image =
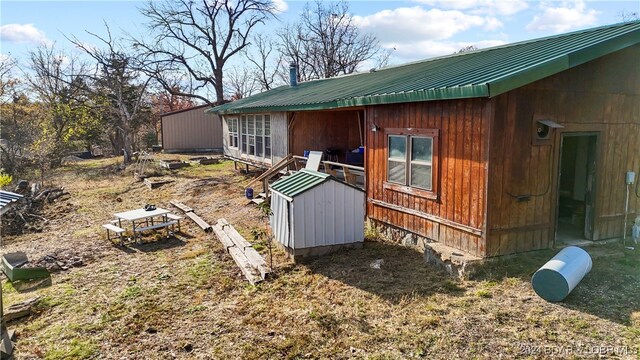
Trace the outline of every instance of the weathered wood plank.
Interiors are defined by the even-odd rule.
[[[236,247],[231,247],[227,249],[232,257],[238,266],[241,270],[243,274],[250,284],[254,285],[262,281],[262,279],[259,273],[251,264],[245,255],[241,250]]]
[[[186,213],[191,212],[195,211],[194,210],[188,206],[176,200],[171,200],[170,203],[171,204],[181,210]]]
[[[200,227],[206,232],[210,232],[212,231],[212,227],[205,221],[192,211],[185,213],[186,216],[192,220]]]
[[[212,225],[212,229],[215,234],[219,240],[222,244],[226,251],[230,248],[235,246],[235,244],[222,229],[222,227],[218,224]]]

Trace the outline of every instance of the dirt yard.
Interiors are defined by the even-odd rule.
[[[556,250],[542,251],[490,261],[474,280],[455,281],[426,266],[419,252],[382,241],[367,241],[362,249],[347,250],[298,264],[289,263],[281,252],[274,252],[274,278],[256,286],[250,286],[218,241],[186,218],[181,226],[185,234],[169,239],[147,237],[147,243],[120,248],[109,243],[101,225],[112,219],[115,212],[134,209],[149,203],[174,210],[168,200],[180,199],[211,224],[223,216],[265,255],[267,242],[252,235],[264,232],[266,221],[256,207],[247,205],[242,186],[251,179],[234,171],[232,162],[158,172],[173,182],[153,190],[134,180],[130,170],[119,170],[118,158],[77,162],[61,169],[48,180],[71,193],[46,207],[42,215],[49,220],[39,232],[4,237],[3,253],[24,250],[32,260],[51,255],[82,258],[82,265],[53,273],[51,284],[19,289],[2,277],[5,306],[40,296],[35,314],[8,324],[17,331],[16,359],[199,359],[364,358],[368,359],[453,358],[589,358],[606,357],[639,358],[640,330],[640,253],[626,251],[618,244],[588,247],[595,263],[592,271],[563,303],[551,304],[537,297],[530,287],[530,277]],[[155,159],[183,157],[159,154]],[[382,258],[380,270],[370,266]]]

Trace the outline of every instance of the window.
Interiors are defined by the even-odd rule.
[[[242,115],[241,120],[241,133],[242,131],[241,140],[241,152],[246,154],[247,152],[247,135],[248,137],[247,130],[248,128],[247,123],[247,117]]]
[[[258,157],[263,157],[263,152],[264,146],[263,139],[263,116],[261,115],[256,115],[255,118],[255,137],[256,141],[255,146],[255,156]]]
[[[241,115],[239,123],[240,129],[236,129],[236,142],[237,140],[237,134],[240,133],[239,143],[235,146],[240,148],[241,152],[247,155],[269,159],[271,158],[271,143],[270,120],[270,115]],[[231,125],[229,131],[231,139]]]
[[[265,158],[271,158],[271,147],[270,126],[270,115],[265,115],[264,118],[264,148]]]
[[[430,198],[437,198],[437,156],[438,130],[414,129],[387,129],[387,172],[384,187],[390,189],[398,191],[409,192],[415,195]]]
[[[250,115],[248,116],[247,117],[248,123],[247,127],[248,141],[248,149],[247,154],[250,155],[255,155],[255,130],[254,115]]]
[[[229,136],[228,141],[229,147],[237,148],[238,146],[238,119],[236,118],[230,118],[232,119],[227,119],[228,135]]]

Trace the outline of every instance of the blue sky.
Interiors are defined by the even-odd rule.
[[[581,1],[465,0],[458,1],[426,0],[406,1],[349,1],[356,22],[362,31],[375,33],[384,47],[394,48],[391,63],[396,64],[451,53],[465,46],[487,47],[564,32],[620,22],[620,12],[640,12],[640,1]],[[57,46],[71,48],[64,35],[75,35],[82,41],[95,42],[84,30],[105,34],[103,22],[107,22],[115,34],[124,31],[134,34],[144,34],[144,18],[136,9],[145,3],[138,1],[3,1],[0,5],[0,53],[22,59],[41,42],[55,42]],[[305,3],[301,1],[277,0],[281,11],[278,19],[268,24],[260,32],[270,32],[297,18]]]

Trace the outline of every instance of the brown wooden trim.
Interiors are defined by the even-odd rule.
[[[535,224],[517,227],[509,228],[498,228],[490,229],[488,232],[489,235],[509,233],[518,232],[533,231],[537,230],[548,229],[552,227],[552,223],[545,223],[543,224]]]
[[[483,236],[483,230],[475,228],[462,224],[446,219],[419,211],[387,203],[386,202],[369,198],[368,202],[374,205],[401,212],[412,215],[432,221],[436,222],[440,224],[460,230],[477,236]],[[401,224],[393,224],[393,225],[401,227]]]
[[[439,137],[439,130],[437,129],[410,128],[385,128],[384,131],[386,135],[422,135],[426,136]]]
[[[602,215],[597,218],[598,219],[606,219],[606,220],[618,218],[622,218],[626,215],[624,213],[620,213],[622,214],[612,214]],[[634,211],[630,211],[627,215],[630,218],[637,213]]]
[[[383,189],[396,191],[422,198],[437,200],[438,198],[438,193],[429,190],[398,184],[385,181],[383,184]],[[433,172],[433,165],[432,170]]]

